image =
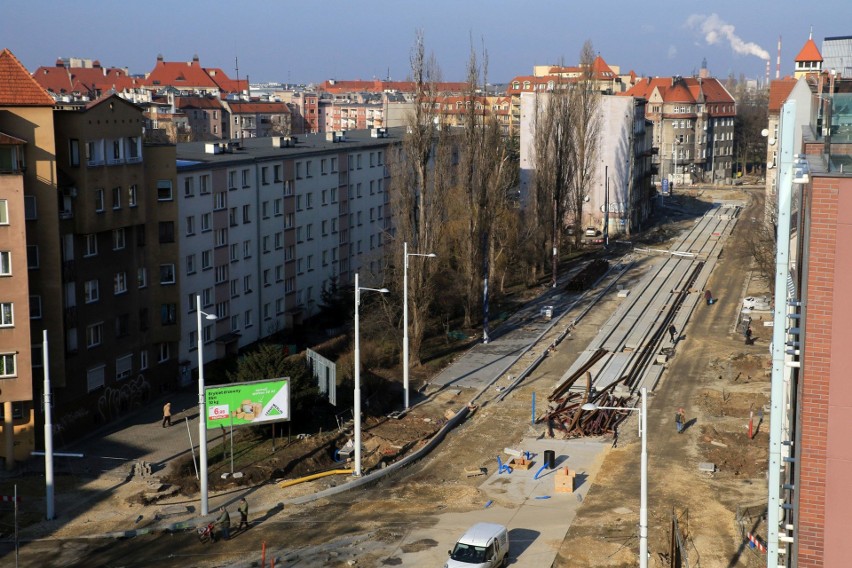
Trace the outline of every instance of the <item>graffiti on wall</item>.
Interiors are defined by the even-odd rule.
[[[123,384],[119,387],[107,387],[97,402],[99,417],[103,422],[109,422],[123,416],[129,411],[140,407],[150,399],[151,386],[145,377],[140,374],[134,379]]]

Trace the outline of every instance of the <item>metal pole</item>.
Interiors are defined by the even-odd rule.
[[[14,520],[15,528],[14,526],[15,536],[15,564],[16,568],[18,567],[19,553],[18,528],[18,506],[17,487],[17,483],[14,486]]]
[[[605,165],[605,191],[604,234],[604,248],[608,247],[609,241],[609,196],[608,169],[608,165]]]
[[[355,312],[354,316],[355,326],[355,336],[354,359],[355,372],[354,401],[354,417],[355,470],[354,474],[357,478],[361,476],[361,404],[360,381],[360,358],[359,335],[359,307],[360,299],[359,276],[357,272],[355,274]]]
[[[647,388],[643,386],[641,389],[641,409],[640,413],[641,435],[641,482],[640,505],[640,559],[640,568],[647,568],[648,564],[648,522],[647,518],[648,510],[648,498],[647,494],[648,482],[647,432]]]
[[[206,419],[203,350],[203,339],[201,301],[201,296],[196,294],[197,332],[198,374],[199,431],[200,483],[201,515],[208,515],[208,465]]]
[[[404,398],[404,409],[409,410],[409,343],[408,320],[408,288],[407,279],[408,263],[407,242],[404,242],[404,298],[403,302],[404,308],[404,321],[403,356],[403,376]]]
[[[54,519],[54,479],[53,454],[51,392],[49,368],[49,359],[47,330],[43,330],[43,345],[42,343],[43,357],[44,383],[43,388],[45,422],[44,427],[45,459],[46,506],[46,519],[50,520]],[[7,459],[12,459],[12,456],[8,456]]]
[[[191,430],[189,425],[189,421],[188,417],[185,417],[185,422],[187,430],[190,443],[190,447],[192,455],[192,459],[197,479],[199,479],[199,474],[198,465],[196,461],[195,451],[193,443],[191,436]]]
[[[532,394],[532,405],[531,420],[531,424],[535,426],[535,412],[536,398],[536,394],[534,391]]]
[[[483,343],[488,344],[490,339],[488,330],[489,324],[489,292],[488,288],[489,282],[489,257],[488,232],[483,232],[483,272],[484,270],[483,279]]]
[[[230,422],[230,474],[233,479],[234,470],[233,463],[234,459],[233,450],[233,413],[231,413]]]

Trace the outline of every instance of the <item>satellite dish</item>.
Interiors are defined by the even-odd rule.
[[[583,200],[585,202],[589,202],[590,198],[589,195],[586,195]]]
[[[767,165],[767,169],[772,169],[774,167],[774,163],[772,162],[768,162]]]
[[[761,132],[761,136],[766,137],[767,137],[769,133],[768,129],[763,129]]]
[[[776,139],[774,138],[768,140],[770,145],[775,145],[776,143]]]

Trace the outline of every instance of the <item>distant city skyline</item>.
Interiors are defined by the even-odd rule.
[[[72,3],[33,0],[19,5],[0,22],[1,47],[9,48],[31,73],[41,66],[52,66],[59,57],[97,58],[104,67],[127,67],[133,75],[151,72],[159,54],[167,61],[190,61],[196,54],[204,67],[219,67],[232,77],[247,78],[252,82],[318,83],[330,79],[406,79],[410,74],[409,58],[417,30],[424,33],[427,53],[434,54],[445,81],[463,81],[472,44],[480,59],[484,48],[488,55],[488,82],[504,83],[519,75],[531,74],[533,65],[576,64],[582,45],[587,39],[608,63],[643,76],[693,75],[705,60],[712,76],[763,79],[770,61],[770,78],[775,78],[778,37],[782,36],[781,75],[792,75],[794,58],[808,38],[811,27],[818,48],[825,37],[852,35],[849,0],[830,0],[811,7],[809,14],[793,2],[740,2],[721,0],[711,3],[618,2],[613,6],[545,0],[523,5],[503,0],[434,0],[426,4],[392,0],[364,0],[355,4],[333,0],[319,4],[260,1],[245,4],[190,0],[172,4],[157,0],[134,4],[97,0],[78,0]]]

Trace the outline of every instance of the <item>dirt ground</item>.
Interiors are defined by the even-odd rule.
[[[766,534],[758,516],[738,519],[737,510],[752,511],[765,501],[768,430],[770,328],[755,325],[755,343],[747,346],[736,329],[742,297],[767,294],[766,284],[752,272],[742,239],[745,226],[739,222],[708,284],[720,302],[696,309],[665,375],[649,400],[649,534],[650,566],[669,566],[672,518],[677,519],[691,566],[763,566],[764,558],[743,543],[743,530]],[[542,433],[529,424],[532,394],[545,395],[618,305],[606,300],[502,403],[480,406],[430,457],[374,487],[290,510],[284,522],[271,518],[246,534],[241,546],[253,550],[285,528],[290,542],[298,542],[299,547],[328,546],[328,568],[348,565],[334,548],[350,545],[358,550],[358,566],[395,566],[394,555],[387,555],[412,527],[434,524],[437,513],[481,508],[483,497],[478,488],[481,479],[464,476],[465,467],[493,467],[495,449],[511,446],[525,435]],[[607,453],[604,464],[559,551],[554,567],[636,566],[639,505],[639,444],[634,416],[621,427],[618,444]],[[236,453],[246,474],[242,481],[222,480],[220,474],[229,469],[220,449],[211,448],[210,488],[222,494],[250,485],[342,467],[333,457],[352,432],[334,430],[299,439],[278,438],[274,454],[269,441],[244,440]],[[444,423],[447,411],[465,405],[467,392],[445,388],[401,418],[369,418],[364,425],[364,469],[369,470],[415,449]],[[110,499],[78,521],[51,532],[55,536],[70,535],[84,527],[90,534],[116,530],[118,517],[146,510],[140,500],[144,485],[87,479],[79,481],[86,490],[111,492]],[[749,201],[743,216],[762,216],[762,193],[697,191],[670,199],[672,208],[716,197]],[[338,482],[332,477],[283,489],[279,499],[315,492]],[[663,247],[677,224],[685,226],[693,221],[673,213],[669,225],[654,231]],[[688,427],[681,436],[675,432],[673,416],[679,406],[686,408]],[[187,502],[195,498],[191,480],[185,488],[189,497],[166,499],[160,503]],[[139,538],[108,549],[119,559]],[[438,546],[436,541],[405,542],[405,550]],[[170,544],[158,541],[147,543],[152,553],[169,551]],[[715,464],[713,474],[698,470],[701,463]],[[753,440],[748,437],[749,413],[753,414]],[[184,545],[192,552],[197,543]],[[508,384],[506,377],[495,386]]]
[[[738,223],[708,284],[719,301],[712,306],[699,305],[684,331],[685,339],[678,344],[676,354],[649,401],[648,424],[649,478],[649,566],[670,566],[673,523],[676,518],[690,566],[765,566],[762,554],[745,545],[744,531],[766,535],[760,516],[737,515],[741,512],[765,509],[768,448],[768,410],[770,387],[769,328],[755,326],[755,343],[747,346],[736,326],[742,297],[769,293],[764,282],[751,271],[750,260],[743,242],[746,224]],[[554,566],[588,567],[609,566],[635,566],[638,549],[639,443],[635,428],[621,427],[622,434],[617,448],[611,450],[584,504],[566,536]],[[723,193],[723,198],[749,200],[741,218],[757,216],[762,212],[762,198],[755,193]],[[673,415],[680,405],[686,409],[687,428],[683,434],[676,434]],[[714,473],[699,468],[699,464],[714,464]],[[748,422],[752,415],[753,438],[749,439]],[[694,192],[700,198],[714,197],[707,192]]]

